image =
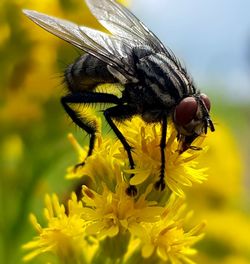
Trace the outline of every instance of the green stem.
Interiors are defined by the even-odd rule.
[[[130,235],[127,231],[126,233],[119,233],[117,236],[113,237],[108,237],[102,241],[101,240],[99,248],[92,260],[92,264],[119,264],[123,263],[123,259],[125,254],[126,254],[128,245],[129,243]]]

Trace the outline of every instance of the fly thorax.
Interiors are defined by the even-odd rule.
[[[145,57],[138,62],[137,68],[141,82],[145,84],[146,87],[154,93],[154,98],[160,102],[168,108],[172,107],[186,94],[192,94],[193,92],[186,73],[182,68],[164,54],[160,53],[156,53]]]
[[[147,95],[143,86],[139,85],[127,84],[129,85],[125,85],[125,88],[122,93],[122,97],[124,100],[126,102],[135,106],[142,108],[142,106],[143,104],[144,106]]]

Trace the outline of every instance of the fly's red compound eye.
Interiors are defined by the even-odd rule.
[[[209,113],[211,107],[211,103],[207,95],[202,93],[201,95],[200,93],[200,97],[201,99],[204,103]]]
[[[195,116],[198,108],[198,104],[195,98],[193,97],[186,97],[176,106],[174,115],[174,119],[177,125],[179,125],[183,126],[189,123]]]

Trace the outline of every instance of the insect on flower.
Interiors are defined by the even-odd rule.
[[[86,52],[65,70],[65,80],[69,93],[61,98],[63,107],[73,121],[90,135],[90,141],[87,157],[91,155],[95,145],[97,129],[93,123],[89,122],[73,108],[72,104],[84,104],[95,103],[102,104],[109,103],[114,105],[110,108],[106,108],[103,112],[107,122],[126,150],[131,169],[136,168],[131,151],[132,149],[125,137],[116,126],[115,121],[123,121],[137,115],[148,123],[161,123],[162,131],[160,144],[161,162],[159,179],[154,186],[162,191],[165,187],[164,177],[165,173],[165,154],[167,127],[168,118],[172,120],[178,132],[178,138],[181,147],[180,152],[187,150],[191,145],[195,138],[202,134],[207,132],[208,127],[213,131],[215,130],[209,115],[210,107],[210,101],[208,97],[197,90],[187,72],[172,52],[164,46],[152,32],[126,8],[113,0],[85,0],[92,13],[98,20],[111,34],[106,33],[75,24],[71,22],[29,10],[24,10],[25,15],[41,27],[78,48]],[[103,83],[119,83],[124,86],[120,97],[110,93],[96,91],[96,86]],[[135,186],[130,185],[127,190],[128,194],[135,195],[137,191]]]

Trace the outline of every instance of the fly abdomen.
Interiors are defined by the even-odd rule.
[[[90,91],[94,89],[98,84],[105,83],[113,83],[118,82],[108,70],[106,63],[89,54],[85,54],[80,57],[72,64],[68,66],[64,73],[65,81],[69,90],[72,92]]]

